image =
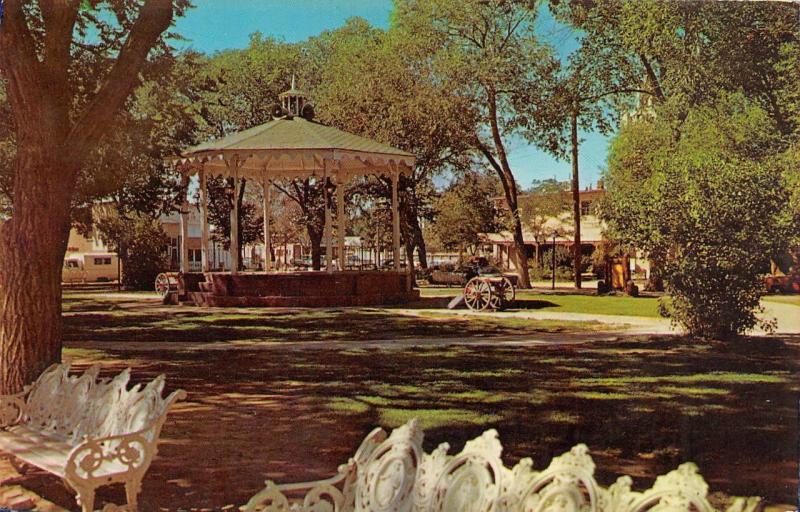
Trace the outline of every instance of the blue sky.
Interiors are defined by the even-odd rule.
[[[233,48],[247,47],[250,34],[256,31],[291,42],[302,41],[323,31],[341,26],[347,18],[358,16],[364,18],[377,27],[387,28],[392,7],[392,0],[194,0],[195,7],[177,22],[177,31],[189,40],[183,45],[207,53]],[[510,160],[520,185],[526,187],[535,179],[555,178],[566,181],[572,175],[569,161],[559,161],[522,140],[511,140],[509,146]],[[608,138],[594,133],[583,133],[580,151],[581,188],[595,184],[605,164]],[[538,19],[536,29],[541,38],[555,47],[562,58],[577,47],[576,37],[569,28],[559,24],[545,10]]]

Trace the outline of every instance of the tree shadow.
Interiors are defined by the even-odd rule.
[[[190,397],[167,418],[158,457],[145,478],[141,501],[143,510],[240,505],[261,488],[266,478],[286,482],[331,476],[376,424],[389,428],[417,415],[426,423],[425,449],[429,451],[445,440],[457,452],[465,442],[489,428],[498,428],[507,466],[524,457],[532,457],[538,470],[576,443],[587,443],[596,461],[598,479],[607,486],[623,473],[633,475],[636,488],[651,486],[654,478],[689,460],[696,462],[714,490],[736,495],[764,495],[774,502],[790,502],[797,484],[794,450],[798,434],[796,414],[798,346],[777,341],[768,354],[755,344],[724,351],[714,344],[675,336],[534,349],[451,346],[438,348],[257,351],[241,350],[224,352],[203,350],[107,351],[102,374],[111,375],[130,365],[137,383],[166,372],[168,389],[184,388]],[[120,489],[100,492],[100,499],[124,500]],[[94,362],[86,355],[76,361],[79,367]],[[32,489],[46,481],[55,479],[32,478]]]

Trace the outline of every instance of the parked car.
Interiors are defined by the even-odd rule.
[[[767,275],[764,279],[765,288],[768,293],[800,293],[800,274],[790,274],[788,275]]]
[[[292,267],[296,270],[308,270],[313,266],[312,259],[309,255],[305,257],[292,260]]]
[[[380,269],[385,270],[393,270],[394,268],[394,260],[392,259],[388,259],[383,261],[379,267]],[[405,270],[406,266],[405,262],[401,261],[400,268]]]

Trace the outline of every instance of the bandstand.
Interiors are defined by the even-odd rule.
[[[397,304],[418,298],[418,292],[412,288],[411,264],[404,271],[400,265],[400,230],[398,188],[400,174],[411,174],[415,161],[414,154],[313,121],[313,108],[302,91],[296,90],[293,79],[291,89],[280,95],[281,106],[275,105],[272,120],[261,125],[186,149],[175,160],[186,184],[196,174],[200,192],[202,273],[190,273],[188,249],[188,197],[181,210],[180,274],[177,290],[171,294],[170,301],[184,300],[207,306],[300,306],[304,307]],[[324,271],[278,272],[274,270],[270,247],[270,199],[274,179],[305,179],[310,177],[322,180],[325,206],[324,236],[326,249]],[[238,197],[241,177],[261,184],[263,199],[264,231],[263,272],[239,272],[238,203],[232,200],[230,246],[231,272],[211,272],[209,260],[208,195],[206,181],[209,176],[233,177],[234,197]],[[391,182],[392,240],[394,268],[390,270],[346,270],[345,237],[347,218],[345,211],[344,188],[352,178],[367,175],[388,176]],[[332,192],[336,194],[337,211],[334,218],[330,200]],[[338,247],[337,264],[335,269],[331,247]]]

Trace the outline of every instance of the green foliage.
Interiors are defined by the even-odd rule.
[[[220,52],[207,59],[199,69],[196,80],[207,85],[199,94],[203,108],[200,114],[204,122],[202,132],[204,137],[219,137],[271,121],[270,107],[278,101],[278,94],[289,89],[292,75],[300,66],[299,46],[283,42],[257,32],[252,34],[247,48]]]
[[[496,189],[496,180],[480,173],[467,173],[455,180],[442,194],[434,205],[437,212],[432,228],[433,233],[444,248],[449,250],[468,251],[474,253],[476,247],[480,241],[480,234],[497,231],[499,215],[494,203],[490,200]]]
[[[657,0],[643,0],[635,2],[608,1],[596,2],[549,0],[557,18],[570,23],[583,33],[580,52],[584,56],[576,61],[590,71],[595,67],[608,68],[610,74],[602,72],[594,75],[616,77],[609,82],[641,88],[640,107],[674,98],[681,118],[694,106],[711,102],[720,91],[743,92],[759,104],[775,122],[779,132],[785,135],[797,128],[798,81],[800,45],[797,28],[798,6],[787,3],[709,2],[665,2]],[[618,109],[626,111],[624,102]],[[630,105],[631,96],[625,101]]]
[[[209,223],[214,226],[212,237],[215,241],[220,242],[226,249],[230,247],[231,214],[234,200],[238,201],[238,243],[241,251],[245,245],[263,239],[263,216],[260,209],[253,202],[245,201],[245,195],[249,182],[244,179],[240,179],[239,194],[235,199],[233,195],[233,178],[213,177],[207,180],[207,184],[209,199]]]
[[[152,290],[156,276],[166,268],[167,264],[165,257],[164,249],[168,242],[167,238],[162,230],[160,222],[154,218],[139,214],[126,218],[112,214],[100,219],[97,223],[103,238],[111,249],[118,252],[122,265],[122,283],[126,289],[139,290]]]
[[[553,230],[547,223],[555,218],[560,218],[571,211],[571,197],[567,192],[570,186],[569,182],[560,182],[553,179],[534,180],[531,187],[524,194],[519,197],[520,215],[523,224],[537,241],[544,242],[552,236]],[[510,220],[506,218],[506,223],[510,225]],[[561,231],[561,235],[567,234]]]
[[[318,118],[322,122],[412,152],[417,158],[413,174],[400,181],[401,235],[408,251],[417,248],[424,254],[425,241],[422,235],[421,220],[429,220],[433,217],[432,202],[435,197],[432,178],[448,170],[467,168],[470,160],[463,132],[466,106],[464,98],[454,94],[455,87],[432,67],[432,58],[437,48],[428,40],[395,24],[387,31],[376,29],[360,18],[351,18],[339,29],[322,33],[303,45],[307,62],[303,71],[303,83],[308,85],[312,93]],[[372,210],[388,203],[392,193],[387,180],[372,180],[360,183],[359,197],[371,196],[357,206],[359,210]],[[370,220],[360,223],[369,233],[370,240],[382,230],[369,228]]]
[[[774,157],[783,147],[775,124],[767,112],[740,95],[723,95],[713,105],[693,108],[678,126],[668,103],[653,120],[641,120],[628,124],[612,144],[608,176],[609,190],[602,212],[614,236],[645,251],[667,283],[672,299],[662,305],[665,313],[694,335],[722,338],[741,333],[758,324],[759,300],[764,291],[760,275],[769,269],[769,257],[785,252],[800,228],[797,215],[789,208],[791,191],[785,187],[783,161]]]

